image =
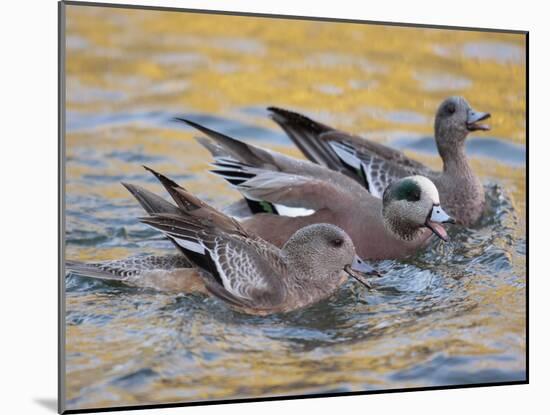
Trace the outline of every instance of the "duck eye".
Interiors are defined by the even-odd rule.
[[[453,103],[449,103],[446,107],[446,110],[448,114],[452,114],[454,113],[456,109],[454,104]]]
[[[333,246],[338,247],[342,246],[344,241],[343,240],[343,239],[338,238],[336,239],[335,239],[331,241]]]
[[[415,202],[420,200],[421,198],[421,192],[419,188],[418,190],[412,193],[409,200]]]

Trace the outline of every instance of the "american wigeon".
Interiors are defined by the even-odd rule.
[[[373,269],[357,257],[352,240],[342,229],[330,224],[315,224],[297,230],[280,249],[247,230],[238,222],[205,203],[166,177],[149,169],[161,182],[176,203],[168,212],[148,212],[149,216],[139,219],[145,223],[160,231],[174,243],[179,249],[199,270],[208,291],[244,313],[263,315],[278,312],[286,312],[307,306],[329,296],[351,276],[368,286],[363,273],[374,273]],[[137,186],[125,185],[142,205],[150,193]],[[155,196],[154,205],[158,206],[158,196]]]
[[[443,101],[437,110],[434,127],[436,144],[443,163],[443,171],[435,171],[416,161],[405,156],[402,152],[364,138],[340,131],[334,128],[315,121],[303,115],[283,109],[272,107],[268,108],[274,121],[279,124],[291,139],[309,160],[340,172],[352,178],[365,187],[375,196],[381,197],[385,188],[395,180],[412,175],[423,175],[432,180],[438,189],[442,204],[460,225],[470,226],[480,219],[484,209],[485,197],[482,184],[469,165],[465,151],[465,139],[470,132],[480,130],[489,130],[489,126],[480,122],[490,117],[489,113],[474,111],[463,97],[454,96]]]
[[[251,209],[256,214],[243,220],[243,228],[281,247],[299,228],[316,223],[331,223],[341,228],[350,235],[360,256],[369,259],[400,258],[414,253],[424,247],[431,235],[435,234],[446,241],[447,235],[441,223],[452,222],[441,206],[437,189],[429,179],[421,176],[411,176],[392,183],[385,191],[383,200],[373,196],[358,182],[339,172],[304,160],[300,160],[242,142],[185,119],[180,119],[205,134],[210,139],[198,138],[200,142],[215,156],[214,173],[223,177],[242,193]]]

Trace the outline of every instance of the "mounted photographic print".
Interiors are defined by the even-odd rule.
[[[76,412],[340,395],[527,383],[527,32],[338,20],[331,19],[63,2],[60,6],[60,354],[59,411]]]

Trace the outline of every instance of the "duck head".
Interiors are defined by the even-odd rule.
[[[326,275],[330,278],[341,276],[344,271],[370,289],[370,284],[365,280],[365,275],[380,275],[377,271],[357,256],[353,242],[346,232],[333,224],[320,223],[306,226],[297,231],[285,244],[282,249],[284,255],[293,267],[305,267],[303,275],[311,275],[315,276]]]
[[[383,196],[383,214],[385,227],[396,236],[403,240],[413,240],[424,228],[428,228],[431,232],[444,241],[448,241],[448,236],[442,223],[455,223],[454,219],[449,216],[440,205],[439,194],[436,187],[431,180],[423,176],[410,176],[394,182],[385,189]]]
[[[458,96],[453,96],[444,100],[440,105],[436,113],[434,130],[436,142],[439,153],[444,161],[450,157],[462,147],[468,134],[474,131],[487,131],[491,127],[481,122],[492,116],[487,112],[480,112],[473,110],[465,98]]]

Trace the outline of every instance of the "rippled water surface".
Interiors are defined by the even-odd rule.
[[[426,251],[405,261],[384,261],[376,265],[385,272],[372,293],[349,281],[335,296],[306,310],[260,318],[237,314],[218,301],[198,293],[174,293],[69,275],[66,279],[66,390],[69,409],[140,404],[522,380],[525,376],[526,225],[525,220],[525,55],[523,38],[518,35],[329,23],[69,6],[67,12],[66,257],[86,261],[121,258],[132,255],[172,253],[172,247],[135,219],[144,213],[119,182],[128,181],[161,192],[158,183],[140,167],[143,163],[165,173],[219,208],[240,196],[207,172],[210,156],[193,139],[194,132],[170,120],[180,114],[237,137],[299,157],[284,133],[267,116],[265,106],[276,105],[300,110],[320,120],[401,149],[433,167],[441,166],[432,139],[433,114],[440,101],[448,95],[463,94],[477,110],[492,112],[490,132],[473,134],[467,146],[474,167],[486,185],[488,204],[483,221],[472,229],[451,228],[451,243],[434,242]]]

